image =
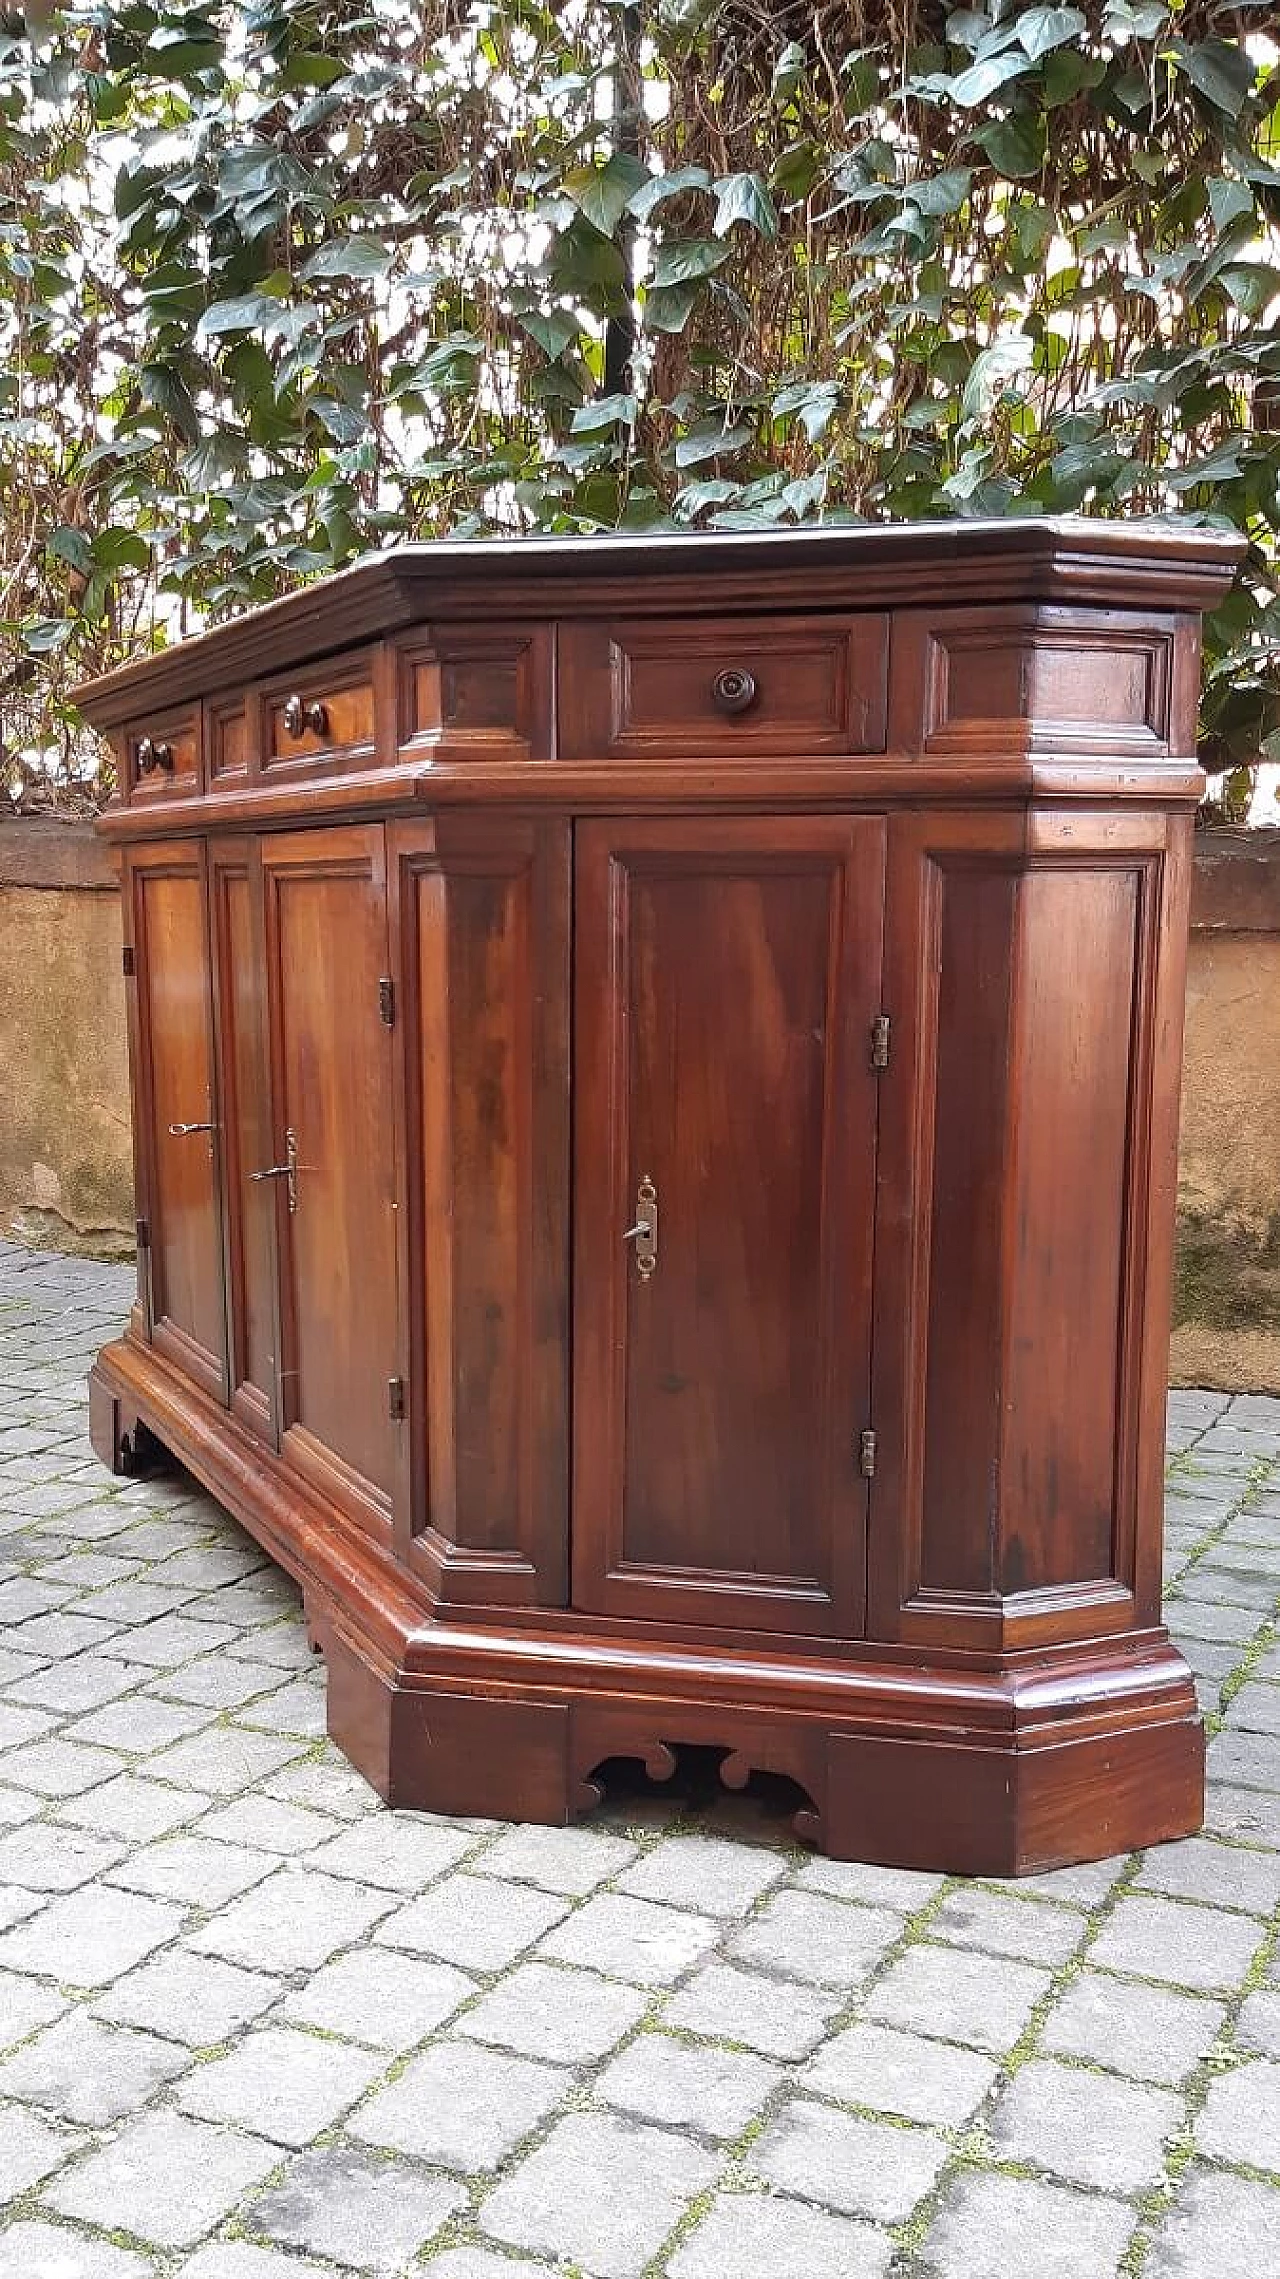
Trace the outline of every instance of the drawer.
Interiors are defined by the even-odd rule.
[[[569,758],[609,756],[644,759],[876,752],[885,748],[888,620],[883,614],[850,616],[702,618],[677,622],[657,618],[562,627],[561,685],[566,701]]]
[[[327,761],[364,762],[371,758],[376,744],[376,715],[372,661],[366,652],[346,663],[339,658],[319,667],[308,667],[283,682],[273,683],[264,691],[262,766],[265,773],[284,770],[292,764],[306,763],[310,772]]]
[[[171,713],[142,721],[126,730],[122,751],[123,772],[122,793],[130,805],[198,794],[200,787],[200,741],[196,715]]]

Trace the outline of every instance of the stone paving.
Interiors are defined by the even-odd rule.
[[[599,1822],[569,1832],[389,1814],[324,1739],[322,1675],[307,1652],[295,1590],[186,1478],[113,1483],[86,1447],[83,1372],[127,1307],[129,1273],[0,1246],[0,2279],[305,2279],[350,2272],[450,2279],[995,2279],[1262,2279],[1280,2268],[1280,1401],[1185,1392],[1170,1398],[1168,1525],[1172,1625],[1196,1671],[1213,1733],[1206,1835],[1146,1854],[1003,1886],[833,1864],[801,1853],[770,1803],[614,1799]]]

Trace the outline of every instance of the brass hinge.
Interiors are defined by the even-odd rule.
[[[150,1248],[150,1238],[149,1221],[143,1217],[139,1217],[136,1221],[136,1245],[139,1250],[146,1250]]]
[[[876,1070],[885,1070],[889,1066],[891,1037],[891,1017],[883,1013],[873,1019],[871,1027],[871,1067]]]
[[[389,1028],[393,1027],[395,1022],[395,991],[393,979],[387,977],[381,977],[378,984],[378,995],[379,1013],[382,1023]]]
[[[868,1429],[861,1431],[859,1445],[859,1468],[862,1475],[869,1479],[875,1476],[877,1451],[877,1436],[874,1430]]]
[[[122,970],[125,976],[133,976],[136,972],[136,963],[134,946],[130,944],[124,944],[122,948]]]
[[[388,1392],[389,1414],[392,1421],[402,1421],[405,1416],[405,1391],[403,1378],[396,1376],[388,1380]]]

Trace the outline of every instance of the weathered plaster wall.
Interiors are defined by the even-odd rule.
[[[86,826],[43,821],[0,824],[0,1230],[95,1254],[131,1255],[134,1217],[119,899],[111,863]]]
[[[1206,833],[1197,862],[1189,968],[1179,1180],[1179,1246],[1172,1361],[1174,1382],[1280,1392],[1280,831]]]

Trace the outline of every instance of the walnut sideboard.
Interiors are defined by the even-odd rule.
[[[924,527],[400,547],[80,692],[117,754],[119,791],[100,826],[121,851],[139,1213],[137,1304],[91,1374],[93,1446],[116,1469],[171,1450],[301,1584],[337,1743],[392,1804],[560,1823],[591,1806],[610,1758],[669,1774],[681,1743],[717,1751],[730,1788],[761,1769],[799,1784],[798,1831],[839,1856],[967,1872],[1025,1872],[1189,1832],[1202,1817],[1203,1745],[1191,1678],[1160,1623],[1163,1428],[1200,622],[1236,572],[1238,544],[1181,526],[1015,520]]]

